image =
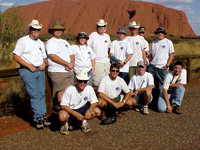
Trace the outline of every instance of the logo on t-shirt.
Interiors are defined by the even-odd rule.
[[[119,91],[120,89],[121,88],[117,87],[116,90]]]
[[[85,95],[84,100],[87,101],[88,99],[87,95],[86,97]]]
[[[68,45],[64,45],[67,47],[68,49]]]
[[[91,53],[92,52],[88,52],[89,56]]]
[[[38,49],[42,51],[41,47]]]
[[[138,43],[140,42],[136,42],[136,45],[140,44]]]
[[[162,48],[165,48],[167,46],[163,45]]]
[[[125,48],[123,47],[119,48],[122,50]]]
[[[103,41],[106,43],[107,43],[107,40]]]

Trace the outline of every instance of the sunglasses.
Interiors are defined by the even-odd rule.
[[[115,72],[119,73],[119,70],[112,70],[110,71]]]
[[[40,31],[40,29],[30,28],[30,30],[35,31]]]
[[[79,83],[83,83],[83,81],[85,85],[88,81],[86,80],[78,80]]]

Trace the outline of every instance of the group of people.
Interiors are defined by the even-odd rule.
[[[76,38],[75,44],[71,45],[61,37],[66,28],[57,21],[47,31],[53,35],[45,44],[38,38],[42,25],[38,20],[34,20],[27,26],[27,36],[20,38],[17,42],[13,52],[15,61],[20,64],[19,74],[25,84],[27,92],[30,96],[32,110],[36,129],[41,129],[52,124],[46,116],[45,93],[45,68],[48,61],[48,74],[53,84],[53,89],[60,107],[59,115],[59,119],[62,123],[60,130],[61,134],[69,134],[68,130],[76,123],[80,126],[83,132],[88,132],[91,130],[88,125],[88,120],[97,117],[102,120],[101,124],[104,125],[116,122],[115,116],[119,116],[123,115],[122,108],[133,109],[147,115],[149,114],[148,106],[151,101],[157,101],[157,107],[159,112],[174,112],[181,115],[180,105],[184,95],[185,90],[184,86],[186,83],[186,71],[183,67],[183,63],[180,61],[175,62],[173,71],[169,73],[168,69],[174,58],[174,50],[172,42],[169,39],[165,38],[166,32],[164,28],[158,27],[154,33],[159,37],[151,45],[150,50],[147,42],[144,38],[146,28],[133,21],[129,23],[126,27],[121,27],[117,30],[118,39],[111,42],[109,35],[105,33],[108,24],[101,18],[96,24],[96,32],[92,32],[89,36],[84,32],[79,32]],[[152,92],[154,89],[159,95],[158,100],[153,99]],[[131,34],[127,36],[126,28],[130,30]],[[76,84],[74,84],[74,78],[76,78]]]

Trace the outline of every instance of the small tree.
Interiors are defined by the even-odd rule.
[[[13,51],[16,40],[24,34],[22,31],[22,26],[23,28],[24,21],[21,14],[19,10],[19,6],[14,6],[5,12],[3,12],[0,8],[0,65],[1,67],[6,65],[10,63],[11,61],[10,57],[10,53]]]

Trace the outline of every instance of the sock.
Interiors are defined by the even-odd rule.
[[[144,108],[148,108],[148,105],[144,105]]]
[[[85,119],[84,118],[83,123],[86,123],[88,121]]]

